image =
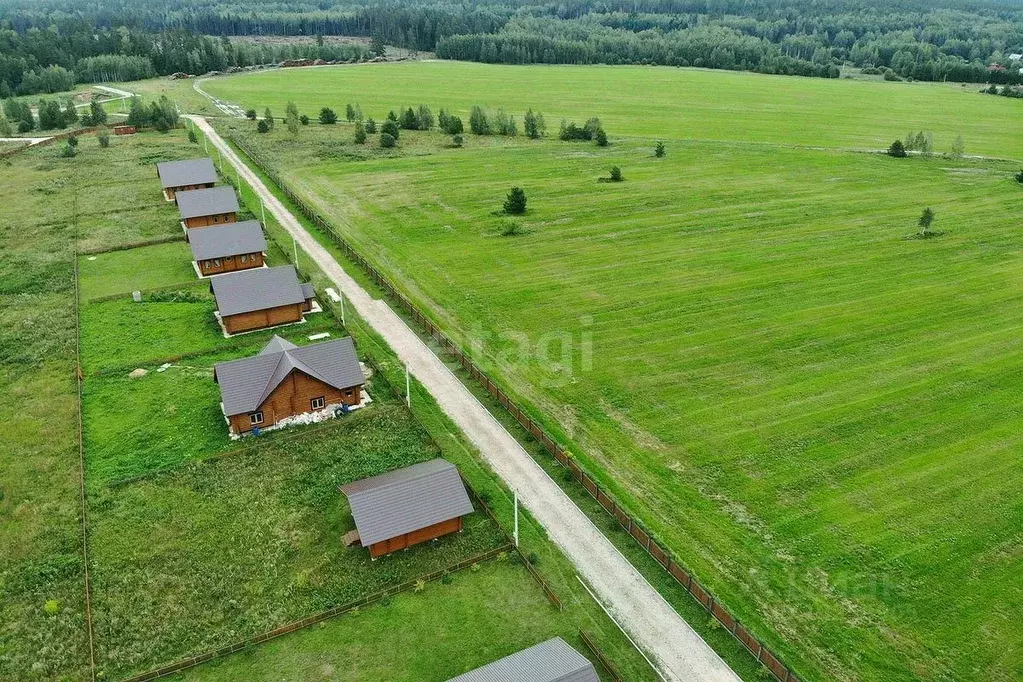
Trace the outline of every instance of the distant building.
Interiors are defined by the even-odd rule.
[[[368,548],[373,558],[462,530],[462,517],[474,511],[463,483],[456,467],[442,458],[429,461],[345,485],[338,489],[348,497],[361,545]]]
[[[211,290],[215,298],[219,316],[226,332],[230,334],[298,322],[303,319],[303,313],[311,311],[315,292],[311,284],[300,284],[294,266],[288,265],[278,267],[252,269],[229,273],[214,277],[210,281]]]
[[[260,223],[255,219],[190,231],[188,237],[189,243],[196,266],[202,276],[209,276],[246,269],[263,267],[264,255],[267,245]]]
[[[1023,53],[1013,53],[1008,56],[1009,61],[1018,61],[1023,60]]]
[[[266,428],[296,415],[321,411],[344,405],[354,406],[362,403],[362,390],[365,380],[351,337],[322,342],[299,347],[275,335],[257,356],[215,364],[214,379],[220,387],[223,411],[229,422],[231,432],[240,435],[258,428]]]
[[[188,160],[158,163],[157,170],[165,198],[169,201],[175,200],[176,192],[208,188],[212,188],[216,184],[217,176],[212,160],[208,157]],[[125,134],[126,131],[118,132],[120,128],[126,128],[130,126],[120,126],[114,129],[116,134]],[[133,134],[135,132],[134,127],[130,127]]]
[[[227,186],[176,192],[176,198],[182,223],[187,229],[200,228],[219,224],[234,223],[237,219],[237,214],[240,210],[235,191],[232,187]]]
[[[561,637],[556,637],[454,678],[447,682],[600,682],[592,663],[570,646]]]

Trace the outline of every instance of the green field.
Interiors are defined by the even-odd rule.
[[[519,119],[528,106],[545,114],[549,130],[556,133],[561,117],[580,122],[591,116],[600,117],[612,139],[626,135],[681,140],[712,140],[879,149],[911,130],[932,130],[937,151],[948,151],[956,135],[962,134],[967,153],[1023,159],[1023,142],[1008,123],[1023,111],[1023,101],[978,94],[979,86],[926,83],[889,83],[855,80],[831,80],[759,75],[750,73],[656,67],[503,66],[441,61],[362,65],[325,69],[272,71],[206,80],[202,87],[218,98],[262,111],[268,104],[279,117],[290,99],[314,119],[321,106],[331,106],[343,116],[346,102],[359,102],[365,114],[381,122],[389,110],[426,103],[435,109],[449,108],[467,123],[470,106],[477,104],[495,110],[501,107]],[[196,95],[181,81],[175,87],[188,102]]]
[[[1008,163],[940,158],[897,159],[797,145],[878,147],[909,129],[932,129],[939,150],[961,129],[969,152],[1012,157],[1022,151],[1003,122],[1017,104],[937,85],[837,82],[650,68],[532,68],[430,63],[240,76],[210,82],[207,90],[244,106],[279,105],[292,98],[306,111],[357,100],[369,116],[419,101],[464,112],[473,102],[543,110],[554,128],[559,117],[601,116],[612,136],[612,147],[468,136],[465,149],[451,149],[445,136],[404,132],[395,154],[352,145],[349,126],[302,128],[296,144],[284,130],[260,137],[245,123],[229,123],[403,287],[523,399],[552,415],[548,424],[577,446],[581,458],[742,619],[769,638],[805,680],[1015,679],[1023,674],[1020,625],[1011,616],[1023,606],[1019,554],[1022,375],[1018,372],[1021,247],[1014,213],[1021,194]],[[494,215],[512,184],[526,188],[530,211],[520,219]],[[938,237],[915,240],[916,218],[926,205],[936,212]],[[623,167],[625,183],[599,184],[612,164]],[[653,158],[653,139],[667,140],[667,158]],[[502,237],[511,220],[524,234]]]

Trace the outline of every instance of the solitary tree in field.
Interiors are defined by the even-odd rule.
[[[924,209],[918,220],[918,225],[920,228],[920,235],[924,237],[928,236],[930,233],[930,227],[935,217],[934,212],[929,207]]]
[[[324,107],[320,110],[319,117],[319,123],[327,125],[331,125],[336,123],[338,118],[336,112],[332,109],[328,107]]]
[[[902,141],[897,138],[890,146],[887,151],[887,154],[892,157],[899,158],[903,158],[907,156],[905,147]]]
[[[603,128],[601,127],[596,130],[595,134],[595,138],[597,146],[604,147],[608,146],[609,143],[608,138]]]
[[[310,121],[310,120],[309,116],[303,114],[299,116],[299,121],[301,125],[305,126],[309,125]]]
[[[274,128],[274,120],[272,112],[268,106],[264,112],[263,120],[267,123],[268,131],[272,131]]]
[[[654,154],[655,152],[655,157],[660,158],[664,157],[666,152],[664,143],[662,141],[658,141],[655,147]]]
[[[510,191],[503,205],[504,211],[509,214],[518,215],[524,214],[526,210],[527,199],[524,190],[518,187],[513,187]]]
[[[246,109],[245,115],[247,119],[255,121],[257,117],[257,112],[254,108]]]
[[[963,139],[961,135],[957,135],[952,145],[951,152],[953,158],[962,158],[965,153],[965,148]]]
[[[299,114],[297,106],[293,101],[288,101],[286,108],[286,125],[288,130],[293,136],[297,135],[299,127]]]
[[[613,182],[622,182],[624,178],[621,169],[617,166],[613,166],[610,171],[610,180]]]

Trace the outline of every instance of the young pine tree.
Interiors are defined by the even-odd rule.
[[[655,147],[654,154],[655,152],[655,157],[659,158],[663,158],[666,153],[665,145],[662,141],[658,141]]]
[[[504,211],[509,214],[516,215],[524,214],[526,210],[527,199],[524,190],[518,187],[513,187],[510,191],[503,205]]]

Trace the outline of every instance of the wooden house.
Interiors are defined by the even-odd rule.
[[[551,639],[508,656],[449,680],[447,682],[601,682],[592,663],[559,637]]]
[[[257,356],[215,364],[214,379],[220,387],[223,411],[229,423],[230,432],[241,435],[258,428],[267,428],[296,415],[327,410],[344,405],[352,406],[361,404],[365,380],[351,337],[322,342],[299,347],[275,335]]]
[[[216,172],[212,159],[208,157],[188,160],[157,163],[157,171],[166,201],[175,201],[176,193],[187,191],[214,187],[217,180]],[[136,132],[133,126],[119,126],[114,129],[115,134],[128,134]],[[131,128],[130,133],[126,129]]]
[[[227,186],[177,192],[176,197],[182,224],[187,229],[203,228],[209,226],[236,222],[238,213],[240,209],[235,191],[232,187]]]
[[[457,468],[441,458],[429,461],[344,485],[339,488],[348,498],[361,545],[368,548],[373,558],[462,530],[462,517],[474,511]]]
[[[230,334],[293,323],[301,321],[304,313],[311,311],[315,293],[311,284],[300,284],[294,266],[287,265],[270,268],[258,268],[227,273],[210,279],[210,287],[215,298],[219,316],[226,332]]]
[[[188,239],[196,269],[201,276],[209,276],[242,270],[262,267],[264,263],[264,255],[267,245],[260,223],[254,220],[249,220],[197,230],[188,231]]]

